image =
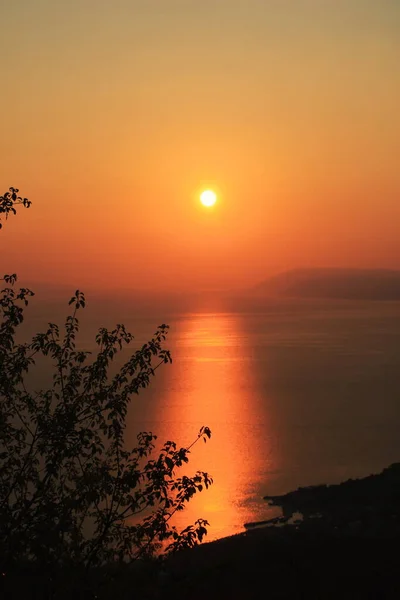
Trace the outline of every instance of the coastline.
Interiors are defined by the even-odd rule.
[[[269,502],[282,507],[285,524],[281,521],[279,526],[249,527],[245,532],[200,545],[192,549],[180,552],[165,559],[149,560],[98,571],[91,585],[91,593],[81,587],[74,594],[75,598],[104,600],[110,598],[125,600],[135,597],[151,600],[170,598],[189,599],[254,598],[315,599],[349,599],[400,598],[400,581],[397,551],[400,541],[400,463],[394,463],[378,474],[336,485],[326,485],[302,488],[285,495],[269,498]],[[66,589],[66,595],[48,596],[44,593],[48,587],[48,574],[38,575],[33,566],[17,569],[11,578],[1,578],[3,597],[34,599],[47,597],[62,598],[71,597]],[[303,520],[293,520],[293,513],[303,510]],[[68,572],[59,574],[61,580],[68,581]]]

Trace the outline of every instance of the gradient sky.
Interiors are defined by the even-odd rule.
[[[2,271],[19,273],[21,280],[37,280],[116,288],[206,288],[249,285],[276,271],[294,267],[345,266],[400,267],[400,4],[399,0],[25,0],[0,0],[1,143],[0,152],[0,182],[3,192],[12,184],[33,201],[32,208],[9,221],[1,232]],[[220,201],[211,211],[200,206],[197,196],[203,187],[214,187],[219,193]]]

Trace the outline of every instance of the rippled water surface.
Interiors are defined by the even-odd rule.
[[[190,466],[193,471],[199,468],[213,474],[214,486],[191,501],[187,511],[179,516],[179,525],[183,526],[201,516],[211,523],[210,537],[220,537],[241,531],[245,522],[268,518],[271,514],[262,498],[267,494],[283,493],[300,485],[342,481],[347,478],[366,475],[400,459],[400,306],[393,304],[353,304],[336,307],[315,308],[295,307],[263,314],[188,314],[172,321],[169,343],[174,359],[173,365],[166,367],[143,397],[138,398],[130,416],[130,432],[142,428],[156,432],[161,440],[172,439],[183,445],[191,443],[201,425],[208,425],[213,432],[210,443],[194,446]]]
[[[171,327],[167,346],[172,350],[173,364],[159,369],[151,387],[134,400],[129,413],[128,440],[134,444],[136,433],[141,430],[154,431],[162,442],[170,438],[183,446],[191,443],[202,425],[210,426],[213,438],[206,444],[200,443],[193,448],[188,472],[207,471],[214,477],[214,484],[209,490],[197,495],[177,518],[177,526],[184,527],[200,516],[210,522],[210,540],[242,531],[244,522],[261,520],[273,515],[262,497],[268,494],[279,494],[302,485],[341,481],[347,478],[366,475],[400,459],[400,305],[395,303],[290,304],[255,314],[198,313],[175,316],[167,321]],[[119,317],[137,337],[137,343],[145,342],[161,319]],[[83,330],[82,346],[89,347],[92,343]]]

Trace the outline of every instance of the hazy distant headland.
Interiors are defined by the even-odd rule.
[[[270,278],[256,286],[252,291],[255,296],[271,296],[299,298],[355,299],[360,300],[400,300],[400,271],[383,269],[352,269],[327,268],[323,269],[293,269]]]
[[[157,316],[168,319],[172,315],[192,313],[249,312],[257,313],[266,310],[282,310],[288,304],[293,307],[293,301],[304,301],[309,305],[310,301],[315,301],[316,307],[325,305],[324,300],[337,301],[400,301],[400,270],[372,269],[350,269],[326,268],[324,269],[293,269],[268,278],[257,285],[250,288],[239,290],[208,290],[194,289],[190,292],[186,291],[154,291],[135,289],[112,291],[105,289],[87,289],[82,285],[91,306],[91,315],[117,313],[128,317],[132,315],[132,309],[136,314]],[[41,312],[43,308],[40,300],[45,300],[47,307],[53,306],[54,316],[64,309],[67,301],[74,290],[73,286],[33,283],[29,286],[36,292],[37,297],[30,308],[31,313]]]

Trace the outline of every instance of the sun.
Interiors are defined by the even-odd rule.
[[[211,207],[215,204],[217,200],[217,196],[215,192],[209,189],[204,191],[200,194],[200,200],[203,205],[207,207]]]

